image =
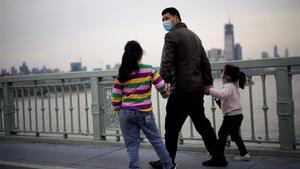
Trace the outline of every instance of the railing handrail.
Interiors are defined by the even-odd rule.
[[[90,77],[108,77],[115,76],[117,72],[117,70],[106,70],[104,71],[97,71],[83,72],[85,71],[77,72],[59,73],[48,74],[30,75],[21,75],[13,76],[1,77],[0,79],[0,83],[9,82],[31,81],[50,80],[69,79],[74,79]]]
[[[91,77],[103,77],[116,76],[117,72],[117,70],[104,70],[106,71],[102,71],[80,72],[74,72],[62,73],[50,74],[28,75],[22,75],[3,77],[0,78],[0,83],[8,82],[29,81],[51,80],[68,79],[80,78]],[[299,66],[300,64],[300,56],[294,56],[296,57],[282,58],[275,58],[263,59],[247,60],[223,62],[212,62],[211,65],[212,70],[220,70],[224,68],[224,65],[228,63],[237,65],[238,66],[243,69],[248,68],[265,68],[269,67],[290,66]]]
[[[290,66],[299,66],[300,64],[300,56],[294,56],[296,57],[280,58],[270,58],[264,59],[246,60],[233,61],[215,62],[211,62],[211,66],[212,70],[219,70],[223,69],[225,64],[229,63],[238,66],[243,69],[252,68],[264,68],[271,67]]]

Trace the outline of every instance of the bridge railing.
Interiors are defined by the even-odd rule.
[[[32,133],[39,137],[40,134],[61,135],[66,138],[71,135],[91,136],[97,140],[104,140],[108,137],[115,137],[119,142],[121,135],[118,123],[118,116],[111,110],[111,93],[113,81],[117,74],[116,70],[111,71],[79,72],[75,72],[59,74],[35,75],[4,77],[0,78],[0,131],[7,135],[13,134]],[[249,137],[244,137],[245,142],[271,143],[280,144],[281,149],[295,149],[300,139],[296,133],[295,114],[295,107],[299,115],[299,101],[294,102],[294,98],[299,98],[300,93],[299,88],[300,79],[297,77],[300,72],[300,57],[284,58],[212,63],[212,69],[215,76],[214,86],[221,86],[221,82],[218,78],[218,72],[223,69],[224,65],[228,63],[239,66],[247,75],[248,85],[245,90],[241,91],[244,118],[242,134],[247,133]],[[166,100],[163,100],[158,93],[153,92],[152,99],[157,122],[160,131],[162,135],[164,130],[163,126],[164,122]],[[222,117],[218,108],[217,109],[211,96],[205,97],[206,109],[206,114],[211,121],[214,128],[217,129]],[[191,121],[188,120],[183,128],[179,139],[182,144],[187,140],[201,140],[201,137],[196,133]],[[256,109],[260,106],[260,111]],[[260,136],[256,135],[258,131]],[[275,123],[276,127],[272,127]],[[294,76],[296,80],[293,81]]]

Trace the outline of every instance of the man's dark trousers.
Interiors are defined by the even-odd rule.
[[[174,163],[175,159],[177,150],[179,133],[187,117],[190,116],[195,127],[198,133],[201,135],[207,150],[210,154],[214,156],[216,147],[217,139],[214,129],[212,127],[210,121],[206,117],[204,113],[204,101],[203,99],[204,95],[203,91],[192,91],[194,92],[171,93],[168,99],[167,106],[167,112],[165,120],[165,131],[166,129],[165,137],[165,141],[166,147]]]

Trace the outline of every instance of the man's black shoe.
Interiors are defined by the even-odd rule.
[[[223,160],[219,160],[212,159],[205,161],[201,164],[204,166],[210,166],[221,167],[225,167],[229,164],[228,163],[225,159]]]
[[[177,169],[177,164],[175,163],[173,163],[173,165],[171,169]]]
[[[156,169],[163,169],[162,165],[161,164],[160,160],[156,161],[150,161],[149,164],[150,166]]]

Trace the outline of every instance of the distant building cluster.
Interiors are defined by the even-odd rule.
[[[10,71],[5,69],[1,69],[1,72],[0,77],[7,76],[25,75],[36,74],[45,74],[54,73],[58,73],[61,71],[57,68],[53,69],[48,68],[45,66],[44,66],[40,69],[35,67],[30,70],[30,69],[24,61],[19,67],[19,70],[14,66],[11,67]]]
[[[211,62],[226,61],[238,60],[242,60],[242,46],[238,43],[235,44],[234,35],[234,29],[233,24],[229,22],[230,23],[225,24],[224,41],[224,50],[216,48],[213,48],[208,51],[207,52],[208,58],[209,58]]]
[[[278,48],[276,44],[273,48],[273,57],[276,58],[283,57],[279,55]],[[265,51],[264,50],[261,54],[261,58],[263,59],[270,58],[269,53]],[[286,48],[284,53],[284,57],[289,57],[289,52],[287,48]]]
[[[25,75],[36,74],[46,74],[54,73],[58,73],[62,72],[57,68],[53,69],[48,68],[45,66],[44,65],[41,69],[36,67],[35,67],[31,69],[29,67],[24,61],[19,67],[19,69],[18,69],[14,66],[11,67],[10,71],[5,69],[1,69],[1,72],[0,77],[7,76]],[[82,66],[82,62],[80,61],[78,62],[71,62],[70,65],[70,72],[87,71],[87,67],[86,66]],[[105,66],[105,70],[118,69],[119,69],[120,65],[119,63],[114,64],[116,65],[110,66],[112,65],[107,65]],[[102,67],[102,66],[98,68],[94,68],[93,71],[99,71],[104,70]]]
[[[241,44],[237,43],[235,43],[234,32],[234,28],[233,24],[229,21],[229,23],[226,23],[224,27],[224,48],[223,50],[218,48],[213,48],[207,51],[207,55],[210,61],[213,62],[223,61],[242,60],[243,58],[242,52],[242,48]],[[279,54],[277,45],[275,45],[273,49],[273,57],[276,58],[281,57]],[[270,56],[268,52],[264,51],[262,51],[261,56],[262,59],[270,58]],[[285,57],[289,57],[289,52],[287,48],[286,47],[284,54]]]
[[[117,63],[113,65],[113,66],[108,64],[105,66],[105,70],[110,70],[119,69],[121,65],[122,64]],[[103,70],[103,68],[94,68],[96,69],[92,69],[95,71]]]
[[[86,71],[87,71],[87,67],[86,66],[82,66],[81,60],[80,62],[73,62],[70,64],[71,68],[71,72]]]

